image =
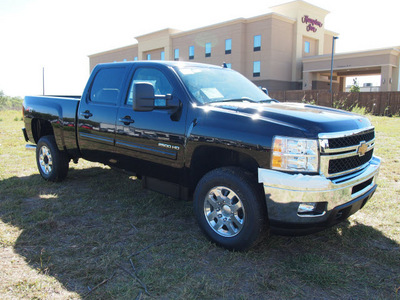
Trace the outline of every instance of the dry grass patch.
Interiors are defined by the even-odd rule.
[[[67,179],[61,183],[44,182],[37,173],[33,152],[24,151],[24,142],[20,129],[24,124],[17,118],[21,112],[0,112],[0,248],[0,292],[2,298],[51,299],[55,298],[124,299],[140,298],[187,299],[311,298],[331,299],[344,298],[366,299],[371,298],[396,299],[396,291],[400,286],[400,185],[400,118],[371,117],[377,128],[377,154],[384,159],[377,193],[365,207],[346,222],[317,234],[301,237],[288,237],[272,236],[257,247],[245,253],[229,252],[209,243],[199,230],[193,216],[191,203],[179,201],[142,189],[139,181],[123,172],[112,170],[102,165],[81,161],[76,165],[72,165]]]

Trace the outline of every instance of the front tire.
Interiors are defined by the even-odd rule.
[[[53,136],[44,136],[40,138],[36,148],[36,160],[38,168],[40,174],[45,180],[49,181],[58,182],[64,180],[68,173],[69,161],[68,157],[65,152],[59,150],[56,144],[55,140]]]
[[[230,250],[245,250],[258,243],[261,239],[267,235],[267,211],[265,202],[262,193],[253,176],[240,168],[230,167],[216,169],[209,172],[201,179],[196,188],[194,195],[194,209],[196,217],[200,227],[209,239],[213,242],[221,246]]]

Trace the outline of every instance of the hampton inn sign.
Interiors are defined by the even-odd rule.
[[[308,16],[309,15],[304,15],[302,18],[302,23],[307,24],[306,30],[309,31],[316,32],[317,30],[317,26],[321,28],[323,25],[324,24],[317,20],[319,19],[313,19]]]

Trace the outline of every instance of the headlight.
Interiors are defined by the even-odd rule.
[[[289,171],[306,172],[318,172],[318,147],[317,140],[305,139],[292,138],[279,136],[275,136],[273,140],[272,167],[274,169]]]

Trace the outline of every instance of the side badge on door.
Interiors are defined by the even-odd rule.
[[[164,143],[158,143],[158,146],[161,147],[174,150],[178,151],[181,148],[178,146],[171,145]]]

